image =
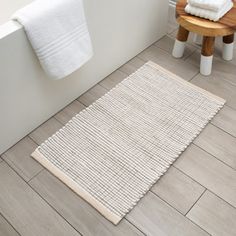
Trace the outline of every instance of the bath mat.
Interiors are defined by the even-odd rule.
[[[187,82],[152,62],[148,62],[143,66],[90,106],[78,114],[61,129],[36,149],[32,156],[45,167],[95,208],[110,221],[116,224],[128,213],[167,170],[170,166],[195,138],[205,126],[224,105],[224,100]]]

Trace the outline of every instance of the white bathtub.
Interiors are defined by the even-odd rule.
[[[0,23],[0,154],[2,153],[26,135],[76,98],[133,57],[165,34],[167,26],[168,4],[168,0],[84,0],[86,14],[95,54],[92,60],[80,69],[67,78],[59,81],[53,81],[47,78],[41,68],[28,42],[23,29],[19,24],[8,20],[10,15],[18,8],[31,1],[27,0],[0,0],[0,8],[5,14],[1,14]]]

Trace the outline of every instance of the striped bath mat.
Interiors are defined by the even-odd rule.
[[[152,62],[148,62],[105,95],[76,116],[54,135],[37,148],[32,156],[62,181],[94,207],[110,221],[116,224],[129,212],[165,172],[201,131],[205,126],[224,105],[225,101],[187,82]]]

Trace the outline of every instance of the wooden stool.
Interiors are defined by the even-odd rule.
[[[185,0],[179,0],[176,6],[176,19],[179,24],[179,28],[175,43],[172,54],[175,58],[179,58],[183,56],[185,45],[188,38],[189,32],[192,32],[203,36],[201,58],[200,73],[207,76],[211,74],[214,49],[215,36],[223,36],[223,50],[222,55],[223,59],[228,61],[233,59],[234,39],[234,33],[236,30],[236,2],[234,2],[234,7],[222,18],[217,22],[210,21],[208,20],[190,15],[184,11],[187,1]]]

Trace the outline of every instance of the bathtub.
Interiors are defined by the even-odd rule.
[[[30,0],[0,0],[0,7],[2,10],[0,21],[0,154],[2,153],[79,96],[147,47],[166,34],[168,11],[168,0],[84,0],[85,10],[89,29],[91,36],[95,54],[92,60],[71,75],[62,80],[56,81],[51,80],[44,74],[34,53],[26,37],[22,26],[15,22],[9,20],[9,16],[17,9],[30,2]]]

